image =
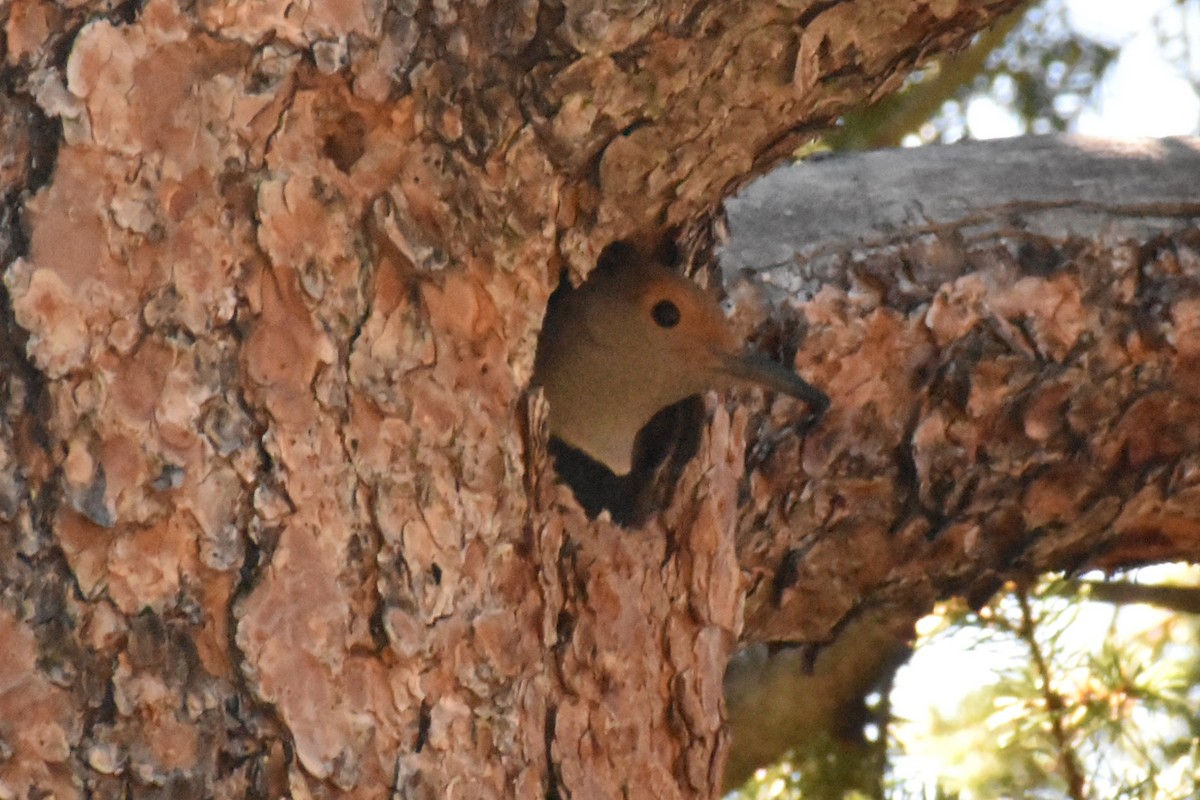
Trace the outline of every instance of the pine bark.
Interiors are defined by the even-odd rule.
[[[925,56],[955,48],[1015,2],[416,4],[175,3],[67,4],[20,0],[4,8],[3,300],[0,351],[0,788],[15,795],[222,797],[715,797],[730,739],[722,726],[722,673],[738,641],[823,641],[859,607],[895,607],[914,615],[940,595],[982,596],[1006,577],[1085,565],[1111,566],[1195,554],[1196,245],[1185,231],[1114,244],[1101,234],[1010,252],[1001,236],[976,250],[939,231],[863,258],[834,256],[796,274],[823,287],[805,304],[734,284],[740,322],[762,347],[784,353],[834,398],[834,412],[815,429],[796,430],[797,406],[762,408],[756,397],[708,398],[713,421],[669,508],[639,531],[587,519],[546,459],[543,400],[526,392],[542,311],[563,267],[580,278],[609,241],[671,230],[687,252],[704,246],[719,202],[855,103],[884,96]]]
[[[837,399],[827,420],[807,436],[763,438],[749,461],[751,502],[741,506],[739,558],[759,579],[748,597],[745,637],[757,641],[815,641],[868,594],[890,593],[922,610],[930,598],[958,594],[983,603],[1004,580],[1026,580],[1049,570],[1105,569],[1199,556],[1195,481],[1200,341],[1196,318],[1200,291],[1200,190],[1200,140],[1186,138],[1119,142],[1079,138],[1035,138],[833,158],[776,171],[729,204],[733,237],[723,257],[733,288],[769,322],[761,331],[775,346],[796,349],[799,370]],[[842,559],[855,552],[858,571],[848,573]],[[792,532],[791,536],[757,536],[766,530]],[[735,276],[754,265],[740,285]]]
[[[1025,584],[1047,571],[1077,573],[1200,557],[1199,418],[1200,310],[1200,139],[1113,141],[1080,138],[1032,138],[833,157],[777,170],[728,203],[730,239],[721,256],[729,285],[764,345],[792,353],[804,375],[829,391],[834,403],[823,424],[799,437],[786,404],[752,413],[745,503],[738,508],[738,558],[749,579],[742,643],[801,644],[766,657],[761,647],[736,662],[725,683],[735,747],[726,778],[738,783],[763,762],[824,737],[862,748],[862,698],[901,664],[913,624],[938,599],[957,596],[982,605],[1006,582]]]

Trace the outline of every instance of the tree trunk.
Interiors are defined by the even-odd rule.
[[[525,395],[544,304],[564,265],[581,277],[609,241],[676,231],[686,252],[705,245],[708,220],[725,194],[773,165],[853,103],[886,95],[923,56],[952,48],[1015,3],[636,4],[461,4],[127,3],[116,8],[19,0],[2,9],[7,96],[0,107],[3,281],[0,351],[0,793],[112,796],[710,797],[718,793],[728,737],[721,728],[721,675],[745,623],[748,640],[821,641],[858,606],[892,604],[916,614],[939,594],[985,592],[1004,575],[1194,554],[1194,494],[1195,248],[1183,234],[1136,246],[1075,240],[1011,254],[937,235],[807,275],[828,284],[801,311],[735,286],[742,324],[766,347],[801,351],[796,364],[834,397],[833,414],[805,436],[794,435],[797,407],[712,404],[712,424],[669,509],[638,531],[586,518],[545,457],[544,400]]]

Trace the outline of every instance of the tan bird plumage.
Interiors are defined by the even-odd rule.
[[[555,297],[547,311],[535,361],[534,383],[542,386],[549,406],[550,433],[622,476],[631,470],[634,441],[640,429],[661,409],[692,395],[736,383],[754,383],[804,399],[819,413],[828,405],[827,397],[788,369],[760,355],[743,351],[716,302],[686,278],[625,248],[615,263],[598,266],[580,288]]]

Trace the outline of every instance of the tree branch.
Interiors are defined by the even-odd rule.
[[[768,177],[728,204],[732,237],[722,255],[732,294],[762,346],[795,355],[800,374],[829,393],[834,404],[826,421],[808,433],[791,429],[800,410],[781,401],[749,421],[747,498],[739,522],[739,555],[750,577],[746,636],[752,640],[823,641],[840,620],[871,596],[921,614],[935,598],[959,593],[982,603],[1006,577],[1197,556],[1200,551],[1193,452],[1200,441],[1200,348],[1200,200],[1193,177],[1200,172],[1200,142],[1184,139],[1122,144],[1052,138],[884,152],[804,163]]]

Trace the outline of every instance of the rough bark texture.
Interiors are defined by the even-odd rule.
[[[1048,137],[837,157],[777,170],[728,203],[731,237],[721,256],[728,282],[766,344],[797,355],[803,374],[829,390],[835,402],[828,419],[804,439],[789,432],[790,406],[752,417],[746,503],[739,515],[739,559],[751,580],[743,641],[803,643],[766,657],[756,648],[734,662],[725,679],[734,747],[726,779],[739,784],[755,768],[823,735],[853,745],[864,693],[896,669],[915,620],[937,599],[958,594],[983,603],[1004,580],[1024,581],[1048,570],[1104,569],[1200,557],[1199,407],[1200,371],[1200,139],[1120,142]]]
[[[739,560],[755,578],[746,601],[746,640],[820,642],[857,607],[883,602],[922,612],[932,599],[957,593],[982,603],[1005,579],[1027,579],[1045,571],[1116,567],[1200,556],[1200,401],[1200,140],[1119,143],[1049,138],[869,154],[781,169],[729,204],[732,241],[723,258],[731,274],[752,264],[761,269],[732,292],[758,304],[772,346],[796,349],[799,370],[835,399],[829,417],[803,440],[787,434],[787,410],[770,417],[750,454],[746,503],[739,511]]]
[[[823,640],[857,603],[899,598],[915,610],[938,593],[985,590],[1008,570],[1186,555],[1195,521],[1183,495],[1194,485],[1195,373],[1194,249],[1185,238],[1132,247],[1086,242],[1014,256],[998,245],[968,251],[941,240],[886,254],[826,274],[828,285],[804,311],[810,333],[798,364],[833,395],[837,411],[801,448],[788,429],[788,405],[755,420],[751,477],[743,478],[748,411],[714,404],[711,428],[670,509],[643,531],[588,522],[545,459],[541,402],[524,396],[542,310],[563,264],[582,274],[610,240],[701,220],[735,186],[764,170],[853,102],[886,94],[923,55],[956,46],[1014,2],[416,4],[243,2],[88,4],[17,0],[2,8],[5,103],[1,104],[4,286],[0,348],[0,795],[114,796],[703,797],[717,793],[727,737],[720,728],[722,670],[742,628],[742,557],[751,577],[747,623],[752,638]],[[784,343],[799,327],[783,315],[762,338]]]

